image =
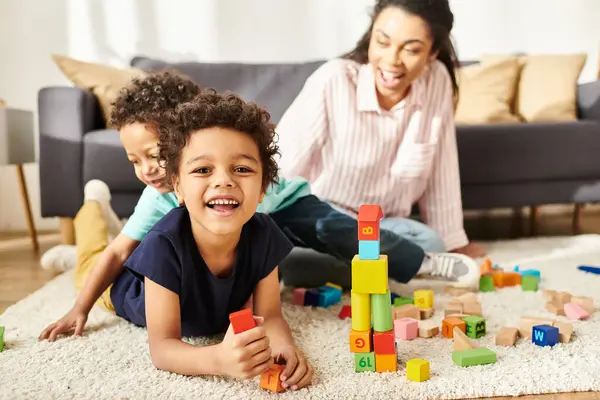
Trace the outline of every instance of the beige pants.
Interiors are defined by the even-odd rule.
[[[95,201],[86,201],[77,214],[74,220],[75,235],[77,251],[77,263],[74,275],[75,287],[78,292],[83,288],[85,282],[92,271],[105,248],[108,246],[108,230],[106,221],[99,203]],[[115,312],[110,297],[111,284],[103,293],[96,303],[97,304],[112,312]]]

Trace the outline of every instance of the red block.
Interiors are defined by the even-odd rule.
[[[306,288],[295,288],[293,292],[293,304],[298,305],[304,306],[305,304],[305,300]]]
[[[373,338],[374,344],[374,350],[375,354],[395,354],[395,346],[394,329],[384,332],[374,332]]]
[[[338,313],[338,318],[343,319],[347,318],[351,318],[352,315],[351,310],[351,306],[347,305],[344,305],[340,311],[339,315]]]
[[[252,312],[252,309],[248,308],[248,309],[241,310],[230,314],[229,317],[233,330],[235,334],[240,333],[253,328],[257,326],[256,325]]]
[[[380,225],[379,221],[383,218],[383,213],[381,207],[378,205],[361,205],[358,215],[358,240],[378,240],[379,238]]]

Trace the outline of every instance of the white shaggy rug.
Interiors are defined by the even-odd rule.
[[[288,397],[320,399],[384,399],[436,399],[600,390],[600,312],[595,312],[589,320],[575,322],[572,342],[544,349],[522,339],[514,348],[494,346],[494,334],[504,325],[517,326],[521,315],[554,317],[545,310],[541,292],[523,292],[518,286],[479,294],[489,333],[477,342],[497,352],[496,364],[461,368],[451,362],[452,341],[441,337],[400,342],[398,346],[399,370],[395,373],[354,373],[354,356],[349,351],[348,338],[350,320],[338,320],[339,305],[327,309],[292,306],[290,290],[284,292],[284,311],[299,344],[315,367],[316,375],[312,386],[298,391],[275,395],[259,390],[258,380],[242,381],[221,378],[185,377],[156,370],[149,359],[145,330],[133,326],[99,309],[91,313],[84,337],[62,339],[54,343],[38,342],[36,338],[44,327],[69,309],[75,298],[70,272],[56,278],[34,294],[8,309],[0,318],[0,325],[6,326],[4,353],[0,353],[0,398],[13,399],[71,398],[75,399],[216,398],[238,399]],[[493,261],[511,269],[517,263],[523,268],[536,268],[542,271],[541,289],[565,290],[577,295],[594,297],[597,308],[600,303],[600,276],[583,273],[575,268],[581,264],[600,265],[600,235],[585,235],[574,237],[532,239],[487,244]],[[392,285],[399,294],[410,295],[415,288],[430,287],[436,291],[434,320],[441,320],[441,311],[448,298],[441,286],[414,280],[410,285]],[[408,381],[405,376],[405,362],[414,357],[431,361],[431,379],[422,383]],[[219,339],[198,339],[198,344]],[[343,301],[350,302],[347,293]]]

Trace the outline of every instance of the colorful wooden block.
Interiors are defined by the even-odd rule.
[[[279,364],[273,364],[267,371],[263,372],[260,376],[260,388],[268,390],[275,392],[283,392],[286,390],[282,387],[281,376],[285,367]]]
[[[454,317],[450,317],[443,320],[442,325],[442,335],[445,337],[450,339],[453,338],[453,330],[455,326],[462,330],[462,331],[466,333],[466,324],[463,320]]]
[[[553,325],[559,329],[559,342],[562,343],[568,343],[570,342],[573,331],[573,325],[570,323],[555,321]]]
[[[519,268],[517,265],[514,270],[516,272],[517,272],[523,276],[521,277],[530,276],[534,276],[538,278],[539,281],[541,278],[541,274],[539,270],[532,269],[524,270],[519,270]]]
[[[461,302],[462,304],[473,303],[478,303],[479,301],[477,294],[476,294],[472,292],[468,292],[470,293],[465,293],[451,300],[455,300]]]
[[[420,309],[420,316],[421,320],[425,320],[430,318],[432,317],[434,313],[434,309],[432,308],[428,308],[424,309]]]
[[[5,327],[1,326],[0,327],[0,352],[2,352],[4,348],[4,337]]]
[[[394,329],[396,338],[404,340],[410,340],[414,339],[418,336],[419,332],[419,328],[418,321],[414,319],[410,318],[402,318],[394,321]]]
[[[393,313],[393,319],[395,320],[403,318],[412,318],[420,321],[420,309],[413,304],[406,304],[398,307],[394,307],[392,311]]]
[[[252,309],[248,308],[230,314],[229,319],[232,326],[233,331],[235,334],[240,333],[253,328],[256,327],[256,323],[253,317]]]
[[[480,281],[479,290],[482,292],[490,292],[495,290],[494,283],[492,276],[488,275],[480,277]]]
[[[304,306],[305,302],[305,295],[307,290],[304,288],[295,288],[293,292],[293,304],[298,305]]]
[[[352,325],[352,329],[358,331],[365,331],[371,329],[371,297],[369,294],[357,293],[351,290]]]
[[[393,329],[386,332],[374,332],[373,336],[374,350],[374,354],[396,354],[394,333]]]
[[[350,330],[350,352],[357,353],[365,353],[373,351],[373,333],[372,329],[365,331],[360,331]]]
[[[388,259],[387,255],[380,255],[378,260],[361,260],[358,255],[355,255],[352,261],[352,290],[357,293],[380,294],[385,294],[388,289]]]
[[[522,276],[518,273],[514,272],[507,272],[500,271],[492,273],[492,277],[495,287],[499,288],[513,286],[520,284]]]
[[[524,316],[520,318],[519,328],[519,332],[520,336],[528,339],[532,339],[532,330],[533,326],[538,325],[554,325],[555,321],[552,319],[533,317]]]
[[[557,315],[561,315],[563,316],[565,315],[564,308],[564,304],[560,303],[555,298],[555,300],[547,302],[545,306],[545,307],[548,311],[553,313]]]
[[[472,315],[461,319],[466,323],[466,335],[471,338],[480,338],[486,334],[486,320],[481,317]]]
[[[538,281],[539,281],[538,277],[537,277],[533,275],[526,275],[522,277],[521,284],[522,290],[527,291],[537,291],[538,289]]]
[[[342,291],[336,288],[329,286],[325,285],[318,288],[319,294],[319,301],[318,305],[321,307],[326,308],[334,304],[341,302],[342,295]]]
[[[305,292],[305,306],[309,306],[316,307],[319,305],[320,292],[316,289],[310,289]]]
[[[385,294],[371,294],[371,307],[373,319],[373,327],[376,332],[385,332],[393,329],[393,322],[392,309],[390,297],[391,297],[389,289],[388,289]]]
[[[336,284],[331,282],[327,282],[326,281],[325,286],[327,286],[338,289],[338,290],[343,291],[343,290],[342,286]]]
[[[556,345],[559,341],[559,328],[549,325],[537,325],[533,327],[532,334],[532,339],[533,343],[539,346],[552,346]]]
[[[375,372],[397,372],[397,354],[375,354]]]
[[[460,351],[474,348],[478,347],[473,343],[472,343],[465,333],[459,328],[456,325],[453,329],[453,351]]]
[[[358,241],[367,240],[379,240],[380,225],[380,221],[383,217],[383,213],[381,207],[378,205],[360,205],[357,221],[358,220]]]
[[[347,305],[343,305],[338,315],[338,318],[341,319],[352,318],[351,306]]]
[[[566,316],[571,320],[579,320],[587,318],[590,314],[578,303],[571,302],[564,305],[564,311]]]
[[[589,297],[574,296],[569,300],[573,303],[576,303],[580,305],[583,309],[590,313],[594,312],[595,307],[594,306],[594,301],[593,299]]]
[[[482,311],[481,304],[477,302],[470,302],[468,303],[463,303],[462,312],[463,313],[469,315],[482,316]]]
[[[556,300],[561,303],[564,304],[571,302],[572,295],[570,293],[566,292],[557,292],[555,295],[555,300]]]
[[[431,321],[421,321],[423,322],[419,322],[419,334],[418,332],[419,337],[426,338],[430,338],[438,335],[439,333],[439,326]]]
[[[395,307],[399,307],[406,304],[414,304],[414,300],[412,298],[408,297],[399,296],[394,299],[394,305]]]
[[[359,240],[359,258],[365,260],[378,260],[380,253],[380,240]]]
[[[415,290],[413,294],[414,298],[414,304],[418,306],[419,308],[424,309],[433,307],[434,299],[434,292],[431,290]]]
[[[493,271],[493,267],[492,262],[490,258],[486,257],[483,261],[480,266],[480,275],[483,276],[488,274],[492,272]]]
[[[421,359],[411,359],[406,362],[406,377],[410,380],[416,382],[422,382],[428,380],[430,377],[430,365],[429,361]]]
[[[516,342],[519,335],[518,329],[513,327],[503,327],[496,336],[495,344],[499,346],[513,346]]]
[[[368,371],[375,372],[375,352],[370,352],[366,353],[355,353],[355,372],[366,372]]]
[[[495,363],[497,359],[496,353],[489,349],[484,347],[479,348],[471,349],[454,352],[452,354],[452,359],[455,364],[463,367],[488,364]]]

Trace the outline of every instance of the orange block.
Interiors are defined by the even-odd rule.
[[[365,331],[361,331],[351,330],[350,335],[350,352],[355,353],[365,353],[372,352],[373,345],[372,334],[372,329]]]
[[[253,317],[252,309],[248,308],[230,314],[229,317],[234,333],[240,333],[253,328],[257,326]]]
[[[383,213],[381,207],[378,205],[361,205],[358,215],[358,240],[379,240],[380,220],[383,217]]]
[[[483,261],[480,266],[480,275],[482,276],[492,272],[493,270],[493,266],[490,258],[488,257],[486,257]]]
[[[457,327],[465,333],[466,333],[466,323],[462,320],[458,318],[454,317],[450,317],[443,320],[442,325],[442,335],[447,338],[452,339],[453,337],[453,331],[454,327]]]
[[[260,386],[261,388],[275,392],[281,392],[285,391],[281,384],[281,375],[284,369],[284,366],[279,364],[273,364],[267,371],[263,372],[260,376]]]
[[[376,372],[397,372],[397,358],[396,354],[375,354],[375,366]]]
[[[508,286],[515,286],[521,284],[521,274],[514,272],[496,272],[492,274],[492,278],[494,283],[494,286],[500,288]]]

